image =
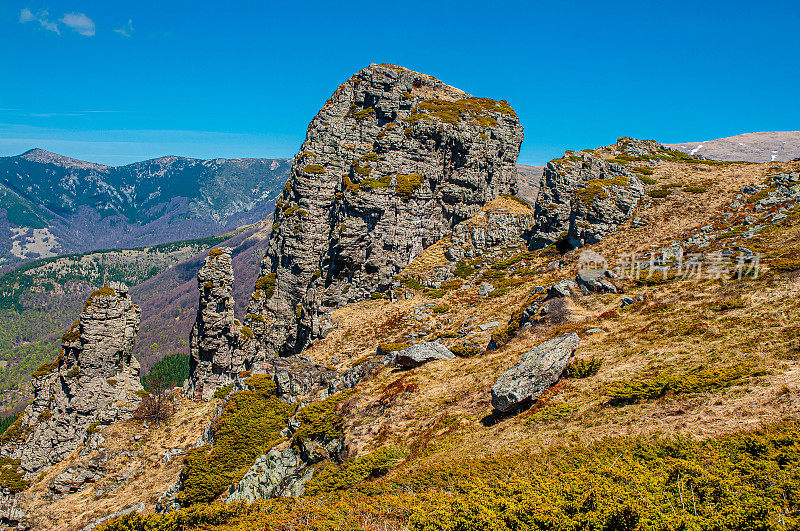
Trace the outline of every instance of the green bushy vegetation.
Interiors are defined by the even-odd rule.
[[[481,458],[459,458],[413,467],[404,464],[381,479],[363,479],[369,455],[340,468],[330,467],[309,482],[308,497],[298,500],[270,500],[254,504],[216,504],[193,507],[163,515],[129,514],[107,524],[104,531],[176,531],[192,528],[212,529],[221,526],[228,531],[259,529],[362,529],[366,521],[380,522],[385,528],[415,531],[630,530],[787,530],[800,528],[800,426],[794,421],[700,440],[673,435],[607,438],[591,444],[573,443],[554,446],[545,450],[494,455]],[[319,494],[341,487],[334,496]]]
[[[662,397],[668,394],[676,394],[697,393],[717,390],[725,388],[740,382],[747,378],[763,374],[762,370],[752,364],[744,362],[740,362],[728,366],[720,367],[707,367],[701,366],[693,370],[676,374],[661,374],[650,377],[644,377],[616,382],[609,386],[606,393],[614,404],[628,404]]]
[[[154,384],[160,383],[168,388],[175,386],[181,386],[190,374],[189,356],[181,353],[174,354],[165,356],[153,365],[148,374],[140,377],[141,382],[144,388],[150,392],[155,392]]]
[[[313,495],[345,490],[352,488],[369,480],[381,477],[393,469],[408,455],[405,451],[390,446],[381,448],[373,453],[362,456],[341,465],[330,463],[320,468],[306,485],[306,495]]]
[[[270,273],[266,275],[261,277],[256,281],[255,286],[255,290],[260,290],[264,292],[266,299],[270,299],[273,295],[275,290],[277,274],[275,273]]]
[[[396,184],[396,193],[405,200],[408,200],[421,185],[423,180],[423,176],[418,174],[398,174]]]
[[[567,364],[564,370],[564,376],[570,378],[584,378],[596,375],[602,365],[602,360],[595,358],[591,358],[589,359],[576,359]]]
[[[212,425],[214,440],[213,446],[206,445],[190,451],[185,461],[184,476],[184,489],[179,495],[179,501],[183,506],[215,500],[230,484],[239,480],[256,459],[282,440],[280,432],[294,411],[294,406],[285,403],[274,395],[276,385],[266,374],[247,378],[248,389],[234,393],[229,398],[220,417]]]
[[[468,279],[473,277],[476,272],[476,268],[471,265],[468,261],[464,260],[457,261],[455,272],[454,270],[454,275],[460,278],[464,279]]]
[[[292,438],[292,446],[297,451],[301,451],[301,444],[308,440],[326,441],[343,437],[343,418],[336,411],[338,405],[352,395],[352,390],[347,390],[333,395],[320,402],[315,402],[300,410],[296,416],[301,425]]]
[[[7,489],[12,493],[17,493],[26,489],[31,484],[24,479],[24,471],[20,469],[20,459],[0,458],[0,487]]]

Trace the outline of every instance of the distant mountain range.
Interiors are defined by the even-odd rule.
[[[73,159],[38,149],[33,149],[19,156],[0,157],[0,267],[33,258],[108,248],[125,248],[152,245],[219,234],[263,219],[273,210],[275,199],[286,181],[291,164],[289,159],[218,159],[204,160],[169,156],[118,167],[112,167]]]
[[[776,132],[763,132],[747,133],[729,137],[699,142],[687,142],[675,144],[668,144],[668,146],[690,154],[698,154],[710,159],[725,161],[735,161],[768,162],[772,161],[785,162],[800,157],[800,131],[778,131]]]

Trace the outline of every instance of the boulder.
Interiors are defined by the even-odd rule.
[[[523,355],[515,366],[503,373],[491,388],[491,401],[494,408],[501,412],[505,412],[524,401],[535,398],[558,381],[565,367],[572,357],[578,345],[579,339],[577,333],[570,333],[546,341]]]
[[[575,280],[579,288],[585,293],[595,292],[596,293],[617,293],[618,289],[610,280],[612,272],[608,270],[598,269],[581,269],[576,276]]]
[[[446,347],[437,342],[424,342],[413,345],[406,349],[397,352],[395,356],[395,361],[397,365],[408,368],[414,368],[429,362],[439,360],[452,359],[456,356]]]

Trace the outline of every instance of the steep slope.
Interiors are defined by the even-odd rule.
[[[779,161],[784,162],[800,157],[800,131],[779,132],[763,132],[747,133],[729,137],[699,142],[684,142],[676,144],[670,144],[669,147],[688,153],[700,155],[709,159],[725,161],[741,161],[760,162]]]
[[[503,194],[516,193],[516,160],[522,140],[522,128],[512,108],[505,102],[473,97],[434,78],[392,65],[370,65],[339,86],[311,123],[299,154],[294,157],[290,177],[277,205],[275,230],[261,269],[262,282],[258,285],[246,319],[267,355],[299,352],[308,343],[324,336],[331,328],[326,316],[337,307],[388,289],[394,276],[426,248],[440,239],[452,226],[474,214],[485,203]]]
[[[790,529],[798,524],[800,471],[800,358],[797,353],[798,261],[796,249],[800,231],[800,164],[716,164],[665,153],[655,143],[627,140],[592,151],[597,158],[643,176],[644,195],[637,211],[641,227],[624,222],[595,242],[562,254],[554,246],[526,251],[526,230],[534,224],[531,208],[504,197],[490,203],[416,258],[403,272],[393,298],[353,302],[331,313],[337,328],[302,353],[309,361],[339,374],[371,362],[375,369],[350,391],[307,405],[290,418],[270,385],[249,378],[234,385],[213,425],[225,438],[212,458],[232,459],[231,451],[264,454],[230,491],[222,490],[221,500],[247,500],[254,493],[281,492],[274,482],[297,465],[289,458],[298,446],[324,434],[337,450],[315,465],[298,492],[296,475],[291,480],[298,501],[270,500],[248,506],[201,503],[166,515],[132,515],[110,524],[107,529],[179,529],[188,522],[214,529],[290,528],[435,529],[641,528],[737,528]],[[548,339],[578,336],[578,348],[559,381],[545,392],[502,413],[492,407],[492,387],[522,358],[544,348]],[[409,368],[391,366],[405,345],[435,340],[459,355]],[[269,428],[282,435],[252,443],[231,438],[231,420],[267,417],[276,423]],[[438,274],[454,248],[461,249],[456,278],[442,282]],[[636,157],[619,155],[638,146],[656,150]],[[203,476],[209,486],[220,480],[210,465]],[[184,472],[197,478],[197,456]],[[568,152],[554,167],[574,162]],[[277,371],[268,382],[278,386],[282,378]]]
[[[206,237],[258,221],[271,212],[276,197],[288,175],[290,162],[284,159],[222,159],[202,160],[179,157],[164,157],[119,167],[111,167],[75,160],[34,148],[18,157],[0,157],[0,265],[11,264],[27,259],[106,248],[145,246],[192,238]]]

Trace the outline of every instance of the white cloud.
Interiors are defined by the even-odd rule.
[[[35,20],[35,18],[33,14],[29,9],[25,8],[23,8],[20,12],[19,21],[20,23],[24,23],[29,22]]]
[[[88,36],[95,36],[95,25],[94,21],[82,13],[67,13],[59,20],[64,24],[81,35]]]
[[[57,23],[53,22],[48,19],[49,13],[45,10],[39,10],[34,14],[29,8],[24,8],[20,11],[19,22],[24,23],[35,21],[39,23],[44,29],[60,35],[60,31]]]
[[[125,24],[120,28],[112,30],[127,38],[132,36],[134,30],[132,22],[132,19],[129,19],[126,24]]]

